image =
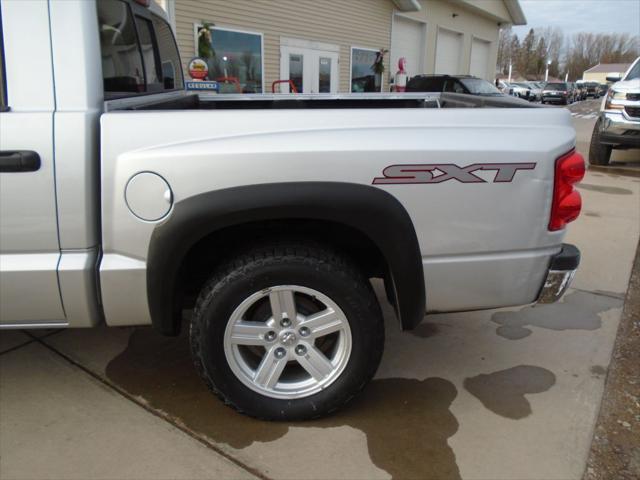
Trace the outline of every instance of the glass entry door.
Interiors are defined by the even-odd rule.
[[[299,93],[315,94],[320,93],[338,93],[338,53],[299,47],[281,46],[281,80],[291,80]],[[280,87],[280,93],[291,93],[289,84],[283,83]]]

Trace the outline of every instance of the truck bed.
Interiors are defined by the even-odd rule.
[[[451,93],[400,93],[392,94],[376,93],[325,95],[298,94],[294,95],[272,94],[215,94],[181,92],[171,95],[165,94],[110,101],[106,103],[105,111],[124,110],[235,110],[246,109],[250,110],[275,109],[371,109],[394,108],[539,108],[540,107],[520,99],[509,97],[485,97]]]

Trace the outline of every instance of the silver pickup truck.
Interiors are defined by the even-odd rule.
[[[640,56],[633,63],[623,76],[608,76],[607,80],[615,83],[611,86],[601,104],[601,108],[592,133],[589,154],[589,163],[596,165],[608,165],[610,160],[613,149],[640,149]]]
[[[338,409],[362,389],[377,370],[384,344],[383,318],[370,279],[381,278],[401,329],[415,328],[428,312],[450,312],[556,301],[568,285],[580,261],[577,248],[562,243],[566,224],[578,216],[582,200],[574,187],[584,174],[584,160],[575,150],[575,133],[565,109],[535,108],[517,99],[485,99],[459,94],[350,95],[340,96],[195,94],[185,90],[181,64],[172,31],[158,8],[124,0],[0,1],[0,324],[1,328],[74,327],[150,325],[167,336],[188,328],[195,366],[212,391],[239,411],[268,420],[313,418]]]

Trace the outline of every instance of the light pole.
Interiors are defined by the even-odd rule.
[[[546,64],[545,77],[545,82],[549,81],[548,80],[549,66],[551,64],[551,60],[547,60]]]
[[[508,83],[511,83],[512,73],[512,66],[511,59],[509,63],[508,76]]]

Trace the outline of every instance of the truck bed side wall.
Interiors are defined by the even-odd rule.
[[[159,222],[143,222],[130,212],[123,197],[127,181],[139,171],[156,171],[171,187],[175,204],[206,192],[248,185],[284,182],[345,182],[370,186],[386,167],[396,164],[468,166],[474,164],[535,164],[532,169],[518,170],[510,181],[496,182],[496,170],[473,171],[482,181],[468,184],[454,178],[443,182],[377,185],[398,199],[410,214],[420,243],[429,311],[451,311],[530,303],[536,298],[551,256],[559,251],[564,232],[548,232],[548,226],[555,159],[575,146],[569,113],[559,109],[484,109],[286,110],[112,112],[102,116],[102,205],[104,257],[100,274],[105,312],[108,324],[119,325],[150,322],[145,275],[150,237]]]

